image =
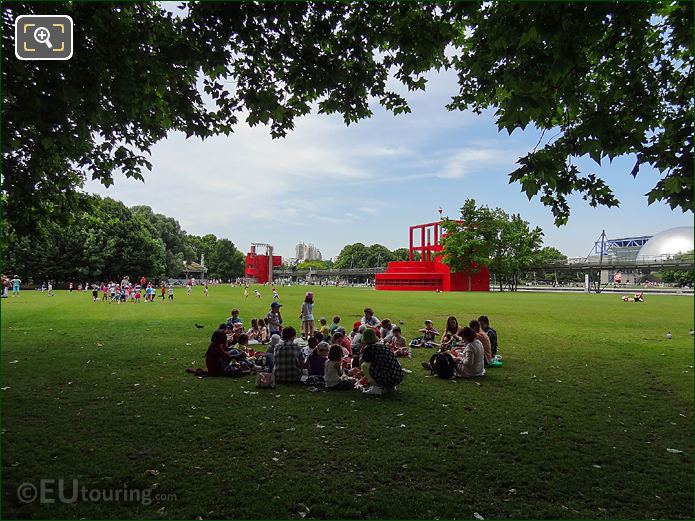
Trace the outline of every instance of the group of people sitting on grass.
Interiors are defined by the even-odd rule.
[[[395,390],[408,370],[401,367],[398,357],[412,357],[411,348],[440,348],[424,366],[439,376],[468,378],[485,375],[485,367],[502,365],[497,352],[497,336],[485,315],[473,321],[466,327],[460,328],[455,317],[449,317],[440,342],[436,340],[440,334],[429,319],[420,330],[422,336],[407,344],[400,327],[395,325],[389,319],[379,320],[371,308],[365,308],[363,318],[353,324],[349,334],[340,324],[340,316],[334,316],[330,327],[324,317],[319,320],[320,326],[316,331],[313,324],[303,324],[303,333],[299,338],[294,327],[283,327],[279,303],[273,302],[267,317],[252,319],[250,329],[245,328],[238,309],[233,309],[229,318],[214,331],[205,358],[207,370],[190,370],[201,376],[244,376],[257,372],[257,386],[273,386],[277,383],[304,383],[310,386],[334,389],[357,389],[370,394],[379,394]],[[310,291],[306,298],[314,298]]]

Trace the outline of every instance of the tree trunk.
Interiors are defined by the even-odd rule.
[[[469,270],[468,275],[468,287],[467,289],[469,292],[472,291],[471,282],[472,284],[472,276]]]

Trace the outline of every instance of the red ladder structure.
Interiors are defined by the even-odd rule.
[[[375,289],[379,290],[404,291],[468,291],[468,272],[453,273],[449,267],[442,262],[442,254],[443,246],[439,243],[444,236],[439,222],[409,226],[409,261],[401,262],[389,262],[385,273],[376,274]],[[471,274],[471,291],[489,291],[490,287],[489,269],[485,266],[480,266],[477,272]]]

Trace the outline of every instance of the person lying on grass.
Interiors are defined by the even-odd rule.
[[[296,330],[291,326],[283,329],[282,334],[283,343],[279,344],[274,351],[274,373],[276,382],[283,383],[300,383],[301,379],[304,362],[304,358],[300,348],[295,344]]]
[[[469,327],[464,327],[461,334],[465,343],[463,348],[458,347],[453,351],[457,358],[455,365],[456,375],[459,378],[471,378],[481,376],[485,374],[485,361],[484,348],[475,331]]]
[[[345,375],[342,366],[342,347],[336,343],[330,346],[327,360],[324,367],[324,377],[325,387],[328,389],[340,390],[353,389],[356,380]]]

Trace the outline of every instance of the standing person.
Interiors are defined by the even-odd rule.
[[[292,326],[285,328],[282,332],[283,343],[275,347],[274,352],[274,366],[273,370],[276,382],[293,383],[300,383],[304,364],[304,359],[300,348],[294,342],[296,335],[296,331]]]
[[[104,282],[101,287],[102,295],[102,301],[108,301],[108,285]]]
[[[9,284],[9,279],[3,274],[2,273],[0,280],[0,284],[2,285],[1,289],[2,293],[1,298],[8,298]]]
[[[302,321],[302,336],[307,339],[314,335],[314,320],[313,311],[314,303],[313,299],[314,295],[313,292],[307,292],[301,308],[300,318]]]
[[[47,293],[50,297],[54,296],[53,291],[53,286],[51,281],[49,280],[47,284]]]
[[[255,294],[256,298],[261,299],[261,294],[259,290],[257,289],[255,289]]]
[[[71,293],[73,290],[73,282],[70,282],[69,285],[69,292]]]
[[[282,333],[282,319],[280,309],[282,305],[277,302],[272,302],[270,311],[266,317],[266,321],[268,329],[269,336]],[[296,337],[296,331],[293,330]]]
[[[13,278],[10,282],[11,282],[12,286],[13,297],[18,297],[20,292],[21,279],[15,274]]]
[[[174,299],[174,289],[172,284],[169,284],[168,289],[168,296],[170,301],[173,301]]]
[[[247,284],[244,288],[244,298],[247,299],[248,299],[249,292],[249,288]]]
[[[187,295],[191,295],[192,288],[192,284],[191,279],[188,279],[186,283],[186,285]]]
[[[273,296],[273,300],[276,301],[280,299],[279,293],[278,293],[276,288],[274,287],[272,288]]]
[[[96,302],[99,300],[99,287],[96,283],[92,285],[92,293],[93,301]]]
[[[207,297],[209,293],[209,291],[208,282],[206,281],[204,285],[204,295]]]
[[[161,290],[161,299],[164,300],[166,299],[166,285],[163,281],[162,283]]]
[[[482,315],[477,319],[483,332],[486,333],[490,341],[491,347],[491,354],[493,359],[497,360],[501,360],[502,357],[498,354],[498,338],[496,330],[491,327],[487,316]]]

